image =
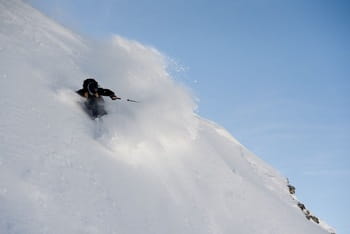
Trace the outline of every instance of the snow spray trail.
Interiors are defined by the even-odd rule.
[[[122,144],[126,143],[135,145],[152,143],[160,146],[166,144],[168,145],[183,141],[184,136],[190,138],[194,138],[196,134],[198,119],[195,117],[194,112],[196,105],[192,96],[185,87],[176,83],[167,72],[167,58],[153,48],[147,47],[135,41],[129,41],[120,37],[116,36],[109,41],[102,43],[95,43],[90,45],[90,49],[79,62],[81,67],[97,80],[101,86],[110,88],[116,92],[117,96],[123,97],[123,100],[112,101],[106,98],[106,109],[109,114],[103,117],[103,143],[110,148],[118,148]],[[136,103],[124,101],[130,97],[141,102]]]

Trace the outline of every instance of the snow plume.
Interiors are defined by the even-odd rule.
[[[99,81],[101,86],[114,89],[118,96],[122,97],[122,101],[112,102],[108,102],[107,107],[109,114],[104,120],[104,125],[108,126],[108,131],[104,132],[104,138],[108,139],[106,143],[111,147],[116,149],[120,149],[127,145],[133,152],[140,147],[145,147],[149,148],[156,147],[165,148],[173,146],[180,149],[180,145],[190,144],[191,139],[193,140],[196,134],[198,120],[194,114],[196,106],[191,95],[185,87],[174,82],[167,70],[167,58],[155,49],[143,45],[135,41],[131,41],[118,36],[113,36],[109,41],[102,43],[96,43],[89,48],[92,48],[84,58],[81,66],[90,76],[95,77]],[[139,101],[137,103],[125,102],[128,98]],[[160,149],[158,148],[154,153]]]
[[[0,129],[0,233],[10,234],[15,233],[80,233],[165,234],[278,233],[290,234],[301,233],[315,234],[328,233],[320,226],[307,220],[298,207],[298,202],[290,196],[285,178],[242,146],[225,130],[213,123],[195,115],[196,104],[190,92],[184,87],[173,80],[167,71],[167,58],[153,48],[116,36],[105,42],[92,42],[73,33],[52,21],[34,9],[18,0],[0,0]],[[115,102],[106,97],[106,108],[110,114],[97,121],[91,120],[81,108],[82,98],[75,93],[86,77],[95,77],[102,87],[114,90],[123,100]],[[127,98],[136,99],[139,103],[126,102]]]

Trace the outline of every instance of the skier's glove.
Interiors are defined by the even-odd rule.
[[[111,99],[113,100],[120,99],[122,99],[116,96],[112,96]]]

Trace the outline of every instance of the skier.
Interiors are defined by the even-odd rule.
[[[85,103],[84,103],[86,110],[90,116],[94,119],[100,117],[107,114],[106,110],[104,108],[104,100],[102,96],[108,96],[113,100],[120,99],[120,98],[116,96],[114,92],[108,89],[104,89],[100,87],[99,86],[97,81],[92,78],[87,78],[89,79],[84,80],[82,89],[76,91],[78,94],[86,99]]]

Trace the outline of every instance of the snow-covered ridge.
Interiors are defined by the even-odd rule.
[[[196,115],[196,104],[188,90],[173,80],[166,70],[168,60],[156,49],[116,36],[105,42],[97,43],[82,38],[52,21],[36,10],[18,0],[0,0],[0,94],[0,233],[107,233],[158,234],[249,233],[282,233],[286,234],[305,233],[312,234],[328,232],[320,226],[307,220],[289,193],[285,178],[272,168],[250,152],[221,127]],[[82,100],[73,92],[81,86],[83,78],[94,76],[101,85],[113,89],[121,97],[138,99],[140,103],[106,100],[109,114],[100,122],[91,121],[78,105]]]

